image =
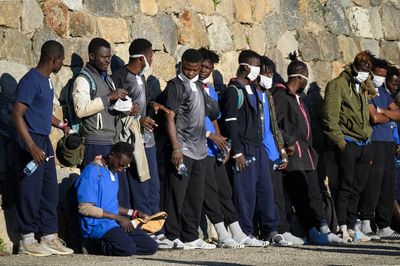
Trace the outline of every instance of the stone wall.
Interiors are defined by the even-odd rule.
[[[97,36],[103,37],[112,43],[113,53],[126,62],[128,58],[128,47],[133,38],[144,37],[151,41],[156,51],[152,69],[152,74],[160,79],[162,88],[175,73],[176,58],[180,53],[182,47],[190,46],[196,48],[204,46],[216,51],[222,57],[217,67],[224,75],[226,82],[236,72],[238,55],[242,49],[252,49],[273,59],[277,64],[277,68],[284,78],[288,61],[286,57],[288,53],[297,50],[302,58],[310,67],[311,80],[316,81],[320,87],[324,88],[328,80],[338,75],[344,65],[352,61],[358,51],[367,49],[379,56],[383,57],[396,64],[400,64],[400,0],[189,0],[0,0],[0,107],[2,119],[6,116],[3,111],[11,108],[12,93],[19,79],[32,67],[37,63],[41,46],[46,40],[53,39],[59,40],[65,46],[66,52],[65,67],[52,79],[58,96],[71,77],[73,68],[88,59],[87,48],[90,39]],[[59,179],[67,176],[71,169],[59,169]],[[54,142],[62,136],[60,130],[54,130],[52,138]],[[60,107],[55,107],[55,113],[58,117],[62,116]]]
[[[368,49],[377,55],[383,57],[396,64],[400,64],[400,0],[191,0],[0,0],[0,92],[4,94],[15,90],[16,82],[32,67],[37,63],[41,46],[46,40],[55,39],[63,43],[66,51],[65,66],[52,79],[58,96],[71,77],[73,68],[88,59],[87,46],[92,37],[100,36],[112,43],[113,54],[126,62],[128,58],[128,48],[133,38],[144,37],[151,41],[155,50],[155,56],[151,73],[160,79],[162,89],[168,80],[175,75],[176,58],[180,55],[183,47],[208,47],[220,54],[220,62],[217,66],[227,81],[236,73],[238,55],[242,49],[252,49],[271,58],[276,62],[278,71],[286,78],[286,67],[289,62],[286,58],[288,53],[297,50],[303,60],[309,65],[311,81],[316,81],[323,90],[328,80],[338,75],[344,65],[352,61],[357,52]],[[52,139],[54,143],[61,137],[61,130],[54,129]],[[61,109],[56,103],[55,116],[62,117]],[[0,101],[0,109],[6,105],[11,106],[9,102]]]

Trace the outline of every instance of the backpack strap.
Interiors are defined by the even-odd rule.
[[[176,77],[177,78],[172,79],[171,81],[174,85],[176,87],[177,95],[177,102],[180,103],[184,100],[183,99],[184,86],[183,82]],[[180,114],[178,109],[178,115]]]
[[[91,100],[93,100],[95,95],[96,95],[97,89],[96,83],[95,82],[93,78],[88,71],[83,68],[78,74],[77,77],[80,76],[84,77],[88,82],[90,86],[90,94]],[[112,87],[114,87],[113,85]]]
[[[244,101],[244,95],[243,91],[236,86],[234,85],[229,85],[228,88],[230,87],[234,87],[232,88],[236,89],[238,96],[238,103],[237,105],[239,110],[242,106]]]

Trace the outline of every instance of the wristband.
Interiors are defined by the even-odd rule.
[[[134,211],[131,209],[129,209],[127,213],[127,216],[132,216]]]
[[[57,128],[62,129],[63,129],[68,126],[68,124],[63,122],[64,121],[60,121],[58,125],[57,124]]]
[[[243,155],[242,153],[239,153],[234,155],[231,157],[235,159]]]
[[[182,149],[175,149],[171,152],[173,153],[177,153],[182,152]]]
[[[136,219],[138,214],[138,211],[136,210],[133,211],[132,219]]]

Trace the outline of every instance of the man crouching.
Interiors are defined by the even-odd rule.
[[[82,172],[75,185],[77,191],[78,207],[80,215],[80,226],[84,238],[98,241],[101,249],[101,253],[105,255],[112,256],[151,255],[155,253],[158,247],[156,242],[142,230],[134,227],[130,220],[138,217],[144,219],[148,219],[148,215],[137,211],[120,207],[117,199],[118,189],[118,173],[129,166],[133,158],[133,146],[124,142],[120,142],[112,146],[111,150],[105,158],[101,156],[97,156],[94,161],[86,166]]]

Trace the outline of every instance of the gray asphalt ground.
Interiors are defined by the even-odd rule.
[[[400,241],[378,243],[372,242],[364,244],[356,243],[338,246],[315,246],[307,245],[287,248],[270,246],[266,248],[248,248],[237,250],[218,249],[212,250],[193,250],[185,251],[181,250],[167,251],[161,251],[152,256],[116,257],[90,256],[84,255],[54,256],[42,258],[33,257],[25,255],[15,255],[0,257],[0,265],[108,265],[116,266],[123,265],[148,265],[152,266],[163,265],[235,265],[265,265],[269,264],[280,265],[400,265]]]

